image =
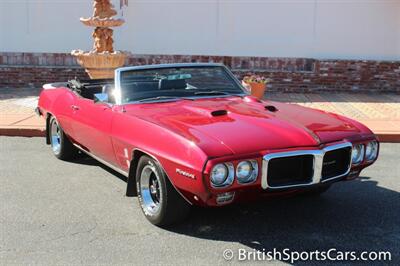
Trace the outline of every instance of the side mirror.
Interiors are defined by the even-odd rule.
[[[106,93],[98,93],[94,94],[94,102],[97,103],[101,102],[103,103],[107,103],[109,100],[108,94]]]

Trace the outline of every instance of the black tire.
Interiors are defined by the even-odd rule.
[[[144,155],[139,160],[136,175],[136,184],[139,203],[146,218],[153,224],[159,226],[166,226],[184,220],[190,211],[190,204],[178,193],[169,180],[162,168],[156,160]],[[154,190],[152,195],[152,188],[159,188]],[[153,208],[148,206],[155,206]]]
[[[329,190],[329,188],[332,186],[330,185],[320,185],[320,186],[306,190],[304,193],[305,196],[310,197],[317,197]]]
[[[70,160],[74,158],[75,158],[78,153],[78,149],[73,145],[64,132],[55,117],[51,117],[49,121],[49,125],[48,129],[49,129],[48,135],[50,140],[50,144],[52,148],[53,153],[58,159],[65,160]]]

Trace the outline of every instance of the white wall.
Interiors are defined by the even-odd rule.
[[[256,56],[299,57],[346,59],[367,59],[400,60],[400,0],[235,0],[129,0],[129,5],[124,11],[125,25],[115,30],[116,48],[140,54],[194,54],[217,55]],[[79,22],[79,17],[91,15],[92,0],[0,0],[0,52],[67,52],[78,48],[88,50],[92,47],[91,30]],[[114,0],[117,8],[119,1]]]

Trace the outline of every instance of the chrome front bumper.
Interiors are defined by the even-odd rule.
[[[322,149],[316,150],[301,150],[286,152],[271,153],[264,156],[262,164],[262,170],[261,185],[263,189],[281,189],[301,187],[315,185],[321,183],[323,183],[340,178],[347,175],[350,171],[351,167],[351,156],[347,170],[342,174],[333,177],[327,178],[322,180],[322,173],[324,156],[327,152],[340,149],[347,148],[352,148],[352,144],[349,142],[344,142],[336,145],[328,146]],[[268,167],[269,161],[276,158],[280,158],[298,156],[302,155],[310,155],[314,157],[313,168],[313,175],[310,182],[305,183],[295,184],[280,186],[270,186],[268,183]]]

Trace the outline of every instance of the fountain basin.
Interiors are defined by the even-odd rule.
[[[127,54],[122,52],[118,51],[111,53],[106,52],[102,53],[90,52],[85,52],[81,50],[74,50],[70,53],[77,58],[77,62],[84,67],[86,71],[91,79],[99,79],[114,78],[114,73],[115,69],[120,67],[124,65]]]

